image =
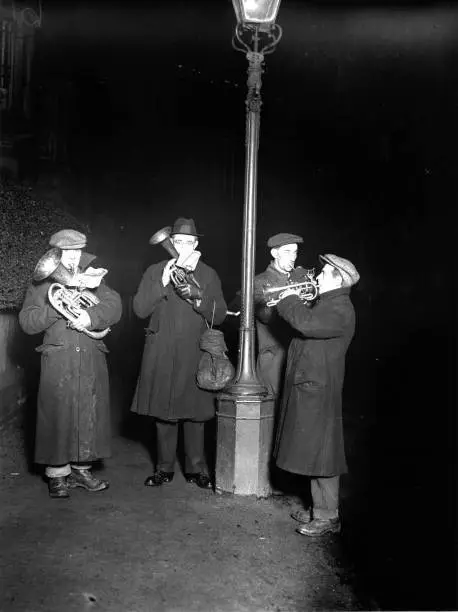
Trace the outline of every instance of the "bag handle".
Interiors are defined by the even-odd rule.
[[[214,299],[213,301],[212,318],[211,322],[211,326],[210,327],[206,319],[205,320],[206,326],[207,324],[207,329],[213,329],[214,317],[216,305],[216,301]]]

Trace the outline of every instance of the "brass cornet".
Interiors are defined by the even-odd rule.
[[[72,284],[74,280],[73,275],[61,264],[61,249],[57,248],[52,248],[45,253],[40,259],[35,267],[32,279],[36,282],[40,282],[49,277],[56,281],[49,286],[48,293],[48,297],[49,301],[54,308],[68,320],[68,324],[75,323],[81,313],[82,310],[98,304],[99,300],[92,292],[85,290],[80,290],[75,287],[71,287],[65,286]],[[100,331],[82,330],[82,332],[94,339],[102,339],[109,333],[110,327]]]
[[[283,299],[283,293],[291,289],[300,289],[298,296],[302,301],[307,302],[312,301],[318,296],[318,284],[313,280],[307,280],[309,281],[300,282],[278,287],[268,287],[263,290],[264,297],[274,294],[278,294],[275,297],[270,299],[266,304],[268,306],[274,306]]]

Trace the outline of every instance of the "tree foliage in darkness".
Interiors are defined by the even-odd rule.
[[[52,234],[60,229],[69,228],[88,233],[88,228],[72,215],[58,207],[51,201],[35,198],[33,192],[30,188],[15,184],[2,182],[0,186],[0,226],[2,230],[2,237],[0,243],[0,311],[15,311],[21,308],[27,287],[31,282],[34,268],[38,260],[49,248],[49,239]]]

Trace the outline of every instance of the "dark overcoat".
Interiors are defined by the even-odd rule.
[[[278,397],[281,391],[287,352],[290,341],[294,333],[291,327],[284,319],[279,316],[275,307],[267,307],[263,289],[270,287],[281,287],[290,283],[289,274],[281,273],[271,262],[266,270],[254,277],[254,300],[257,337],[257,373],[259,378],[267,387],[270,393]]]
[[[106,360],[107,347],[103,341],[93,339],[84,333],[67,327],[67,320],[50,305],[47,295],[51,281],[29,286],[19,317],[20,325],[26,334],[44,333],[43,344],[36,349],[41,353],[41,370],[38,396],[35,449],[35,462],[47,465],[62,465],[71,462],[83,462],[109,457],[111,440],[108,374]],[[121,300],[118,294],[103,282],[94,292],[100,303],[87,309],[91,322],[90,330],[104,329],[118,322],[122,312]],[[92,255],[82,253],[79,270],[83,270],[96,258]]]
[[[191,304],[179,297],[170,282],[165,288],[162,284],[162,274],[167,261],[163,261],[149,267],[144,274],[133,300],[133,310],[139,318],[149,317],[141,368],[131,409],[135,413],[152,416],[163,420],[174,421],[181,419],[191,419],[204,422],[215,415],[215,393],[198,388],[196,381],[196,375],[201,353],[199,342],[202,333],[212,321],[215,326],[221,324],[226,317],[227,309],[218,275],[213,269],[200,260],[193,274],[204,292],[200,305]]]
[[[342,395],[345,367],[345,356],[355,331],[355,312],[349,296],[350,288],[346,287],[324,293],[312,308],[308,308],[295,296],[289,296],[277,304],[278,313],[301,335],[292,340],[288,353],[285,385],[279,425],[274,452],[278,467],[294,473],[322,477],[339,475],[347,471],[344,447],[342,416]]]

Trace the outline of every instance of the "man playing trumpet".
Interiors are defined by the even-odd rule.
[[[305,280],[305,270],[301,268],[294,268],[298,253],[298,245],[303,243],[303,238],[298,235],[287,233],[280,233],[269,238],[267,243],[272,259],[265,271],[257,275],[254,280],[254,296],[256,325],[258,345],[257,375],[274,397],[276,417],[278,412],[284,378],[287,350],[294,333],[292,329],[277,313],[276,308],[266,305],[275,294],[265,293],[276,287],[282,287]],[[272,474],[275,493],[281,494],[280,484],[276,471]]]
[[[301,509],[291,514],[300,524],[296,530],[302,535],[313,536],[340,532],[341,526],[339,515],[339,477],[347,471],[342,420],[342,392],[344,380],[346,354],[355,332],[355,314],[350,295],[351,289],[359,280],[360,276],[354,265],[348,260],[333,254],[319,256],[324,266],[317,278],[320,298],[313,307],[307,308],[298,297],[298,290],[293,288],[286,290],[276,308],[280,317],[292,327],[296,334],[290,345],[287,360],[287,367],[280,419],[274,453],[277,466],[292,473],[310,477],[312,508]]]
[[[207,325],[220,325],[225,318],[227,310],[218,275],[213,269],[201,261],[197,255],[198,237],[193,219],[178,218],[170,232],[168,253],[175,251],[178,256],[150,266],[145,272],[133,301],[133,310],[139,318],[149,318],[141,369],[131,410],[137,414],[153,416],[156,422],[157,442],[157,459],[155,472],[145,480],[145,486],[160,486],[171,481],[174,476],[179,422],[183,423],[186,480],[202,488],[211,488],[211,482],[204,451],[204,423],[215,415],[215,393],[198,388],[196,381],[196,374],[201,354],[199,340]],[[188,270],[183,280],[183,269],[189,259],[194,259],[194,271]],[[155,237],[158,232],[150,240],[151,244],[159,244]],[[184,267],[177,270],[177,264],[182,262]]]
[[[254,280],[254,294],[258,349],[257,367],[258,375],[276,399],[280,395],[285,363],[286,354],[292,334],[291,329],[277,314],[275,309],[267,306],[268,299],[265,290],[274,287],[280,287],[290,284],[295,280],[292,276],[298,252],[298,245],[303,243],[303,238],[297,235],[285,233],[281,233],[269,238],[267,243],[272,259],[265,271],[257,275]]]
[[[19,323],[26,334],[44,333],[43,344],[36,349],[41,353],[41,370],[37,406],[35,461],[46,466],[45,470],[50,496],[54,498],[69,498],[69,489],[79,487],[94,493],[108,488],[108,482],[95,478],[90,469],[93,461],[110,456],[110,437],[109,383],[106,361],[107,348],[100,338],[105,333],[92,330],[105,329],[119,321],[122,310],[121,300],[118,294],[107,286],[102,280],[107,271],[90,267],[96,257],[83,251],[86,244],[86,235],[71,229],[64,229],[54,234],[49,242],[52,249],[39,260],[34,275],[36,281],[28,288],[23,306],[19,314]],[[72,317],[65,300],[78,294],[77,288],[91,288],[86,297],[89,307],[78,309],[74,302],[70,306],[72,312],[77,308]],[[50,290],[54,286],[58,288],[59,302],[50,303],[52,296]]]

